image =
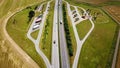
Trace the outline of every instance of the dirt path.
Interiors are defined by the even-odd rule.
[[[12,16],[23,9],[24,8],[20,9],[12,13],[10,13],[5,16],[0,20],[2,20],[1,27],[2,28],[1,31],[3,34],[1,34],[5,41],[8,41],[6,42],[10,43],[10,47],[15,51],[18,56],[21,56],[19,58],[26,64],[28,68],[38,68],[40,67],[36,64],[37,63],[33,61],[32,58],[31,58],[18,46],[14,41],[13,39],[12,41],[12,39],[8,34],[6,30],[6,26],[7,22],[11,16]]]

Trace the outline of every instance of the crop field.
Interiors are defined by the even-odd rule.
[[[120,6],[107,6],[103,8],[115,19],[116,19],[117,21],[120,22]],[[119,24],[120,24],[120,23]]]
[[[13,50],[8,46],[8,43],[1,41],[0,42],[0,68],[15,68],[19,67],[17,66],[22,67],[23,62],[21,62],[21,60],[14,54],[16,53],[11,51]],[[27,66],[25,67],[27,68]],[[17,64],[18,63],[20,64]]]
[[[106,5],[110,5],[113,4],[111,5],[116,4],[120,4],[116,2],[119,2],[120,0],[65,0],[67,1],[71,1],[77,4],[82,3],[87,3],[95,5],[101,5],[102,4]]]
[[[71,1],[75,3],[79,3],[83,2],[93,4],[98,4],[103,3],[108,1],[110,0],[65,0],[67,1]]]

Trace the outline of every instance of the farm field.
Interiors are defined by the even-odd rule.
[[[114,18],[112,19],[114,19],[118,21],[119,22],[120,22],[120,6],[107,6],[103,8]],[[120,23],[119,23],[119,24],[120,24]]]
[[[110,0],[76,0],[76,2],[84,2],[92,4],[98,4],[103,3],[108,1]]]

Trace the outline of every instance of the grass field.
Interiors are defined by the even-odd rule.
[[[51,40],[52,42],[52,32],[53,24],[53,20],[54,12],[53,14],[54,10],[54,4],[55,2],[53,2],[55,1],[51,2],[50,6],[51,4],[49,11],[48,15],[47,15],[44,27],[43,32],[41,38],[40,44],[40,48],[51,62],[51,54],[52,44]]]
[[[78,68],[98,68],[96,67],[100,68],[104,68],[108,67],[109,68],[111,65],[111,63],[113,55],[114,49],[116,38],[116,30],[117,24],[109,17],[99,8],[96,6],[97,7],[92,6],[91,8],[90,4],[88,7],[88,5],[73,3],[75,2],[69,2],[72,4],[82,7],[86,9],[90,9],[91,11],[91,15],[95,16],[94,15],[94,13],[99,13],[99,15],[98,15],[96,20],[94,20],[95,27],[93,31],[90,35],[86,41],[83,45],[81,53],[79,60]]]
[[[72,11],[76,9],[72,6],[70,6],[70,8]]]
[[[39,66],[43,68],[45,67],[45,65],[42,59],[37,53],[35,49],[34,44],[28,39],[26,35],[27,31],[27,27],[28,28],[30,23],[28,23],[28,19],[29,21],[28,17],[29,11],[33,10],[35,7],[34,5],[31,9],[29,8],[27,8],[20,12],[14,15],[14,16],[9,19],[7,26],[7,30],[9,34],[13,39],[14,41],[15,39],[15,41],[28,55],[37,63],[38,63]]]
[[[91,11],[96,11],[94,12],[98,11],[100,14],[97,18],[95,22],[94,20],[95,27],[93,31],[84,44],[82,48],[81,55],[79,59],[79,63],[78,67],[85,68],[89,68],[87,67],[93,68],[99,67],[102,68],[100,67],[104,68],[112,66],[111,65],[113,55],[115,43],[116,39],[115,41],[116,35],[115,37],[116,33],[116,28],[117,26],[115,22],[100,10],[96,10],[98,9],[94,10],[94,9]],[[86,65],[87,63],[87,66]]]
[[[36,31],[31,33],[31,36],[35,39],[37,39],[39,31],[40,30],[36,30]]]
[[[79,14],[82,16],[84,12],[81,8],[78,8]]]
[[[91,28],[92,27],[90,21],[89,20],[85,20],[76,25],[77,30],[79,35],[79,38],[82,40],[89,31]]]

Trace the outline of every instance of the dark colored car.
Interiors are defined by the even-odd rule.
[[[80,18],[76,18],[74,22],[78,21],[79,19]]]

